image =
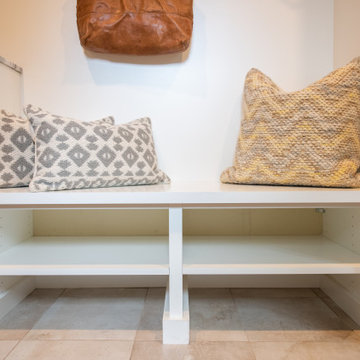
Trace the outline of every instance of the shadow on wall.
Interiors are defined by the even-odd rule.
[[[194,12],[194,26],[191,44],[186,52],[181,53],[153,56],[139,56],[108,54],[103,54],[85,50],[81,47],[76,22],[76,0],[66,0],[63,7],[62,34],[63,39],[65,68],[64,81],[68,83],[86,84],[90,81],[101,86],[111,85],[144,86],[159,88],[167,88],[176,81],[176,92],[192,93],[203,95],[206,88],[206,45],[205,20],[203,14],[195,7]],[[197,46],[191,46],[195,42]],[[86,69],[83,67],[86,62]]]
[[[244,116],[244,96],[242,91],[236,99],[233,105],[231,113],[230,120],[225,129],[225,133],[226,135],[222,144],[221,151],[221,157],[219,158],[218,169],[219,178],[223,171],[229,167],[233,165],[236,154],[235,152],[237,144],[240,131],[240,127],[241,121]],[[224,168],[224,164],[226,164]],[[231,151],[228,150],[231,149]],[[231,155],[231,157],[228,156]]]
[[[126,64],[143,65],[157,65],[178,64],[184,63],[188,59],[191,48],[191,43],[189,47],[185,52],[181,53],[170,54],[162,55],[138,56],[110,54],[97,53],[84,49],[85,56],[89,59],[95,59],[104,60],[109,62]]]

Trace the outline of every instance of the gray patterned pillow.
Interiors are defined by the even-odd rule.
[[[37,127],[40,125],[43,120],[47,120],[52,121],[58,119],[64,119],[64,117],[62,116],[55,115],[36,106],[30,104],[24,107],[24,112],[26,115],[31,124],[33,131],[36,132]],[[95,124],[103,124],[105,123],[110,125],[114,125],[115,121],[113,117],[109,116],[104,118],[90,122],[90,123]],[[70,120],[74,120],[74,119],[66,117],[65,119]]]
[[[34,144],[29,122],[13,114],[9,114],[5,110],[1,110],[0,115],[0,188],[17,187],[28,186],[29,183],[33,174],[34,166]]]
[[[146,118],[139,119],[123,125],[107,125],[86,123],[64,118],[59,117],[52,119],[43,119],[36,129],[36,160],[34,177],[30,184],[30,191],[41,191],[104,187],[151,184],[163,182],[169,182],[169,178],[158,167],[153,139],[150,119]]]

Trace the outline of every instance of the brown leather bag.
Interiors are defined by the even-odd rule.
[[[81,45],[86,49],[97,52],[106,53],[136,55],[151,55],[181,52],[187,49],[190,43],[193,24],[193,0],[77,0],[77,22]]]

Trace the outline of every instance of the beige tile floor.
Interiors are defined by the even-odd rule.
[[[152,288],[147,289],[96,289],[36,290],[0,321],[0,360],[58,360],[96,360],[100,359],[135,360],[195,360],[199,359],[214,360],[230,360],[235,359],[248,360],[336,360],[360,360],[360,328],[320,291],[315,289],[190,289],[191,340],[190,345],[161,345],[161,321],[165,289]]]

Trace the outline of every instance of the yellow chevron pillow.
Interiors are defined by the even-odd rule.
[[[224,171],[221,176],[221,181],[225,183],[317,186],[332,187],[360,187],[360,58],[356,58],[346,66],[336,70],[303,90],[288,93],[280,89],[272,80],[257,69],[250,70],[245,80],[244,99],[244,113],[233,166]]]

